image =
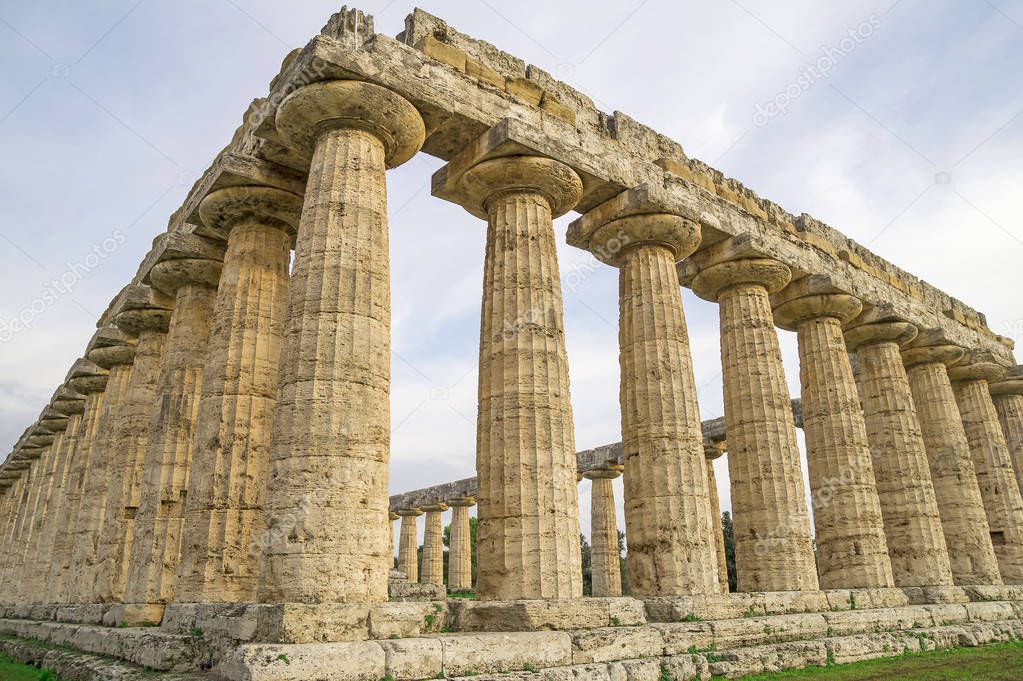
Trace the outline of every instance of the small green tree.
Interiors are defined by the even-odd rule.
[[[721,518],[721,522],[724,540],[726,564],[728,577],[729,590],[732,592],[737,592],[737,579],[735,555],[735,542],[733,522],[729,511],[723,511]]]
[[[592,550],[590,545],[584,535],[580,534],[580,544],[582,564],[583,590],[583,595],[592,595]]]

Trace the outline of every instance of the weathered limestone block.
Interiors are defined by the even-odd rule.
[[[704,450],[705,455],[711,516],[716,522],[713,527],[716,547],[718,569],[719,589],[721,593],[729,593],[730,589],[727,567],[727,560],[723,527],[721,523],[722,514],[713,461],[721,457],[724,453],[726,446],[724,442],[705,445]]]
[[[477,545],[478,555],[477,597],[482,599],[575,598],[582,594],[574,435],[564,334],[562,297],[552,219],[573,207],[583,192],[581,180],[571,168],[554,160],[531,156],[492,158],[475,164],[450,162],[447,170],[469,166],[461,175],[447,179],[459,189],[455,199],[472,214],[488,220],[482,306],[477,433],[478,523]]]
[[[443,666],[442,644],[438,639],[422,638],[407,638],[396,640],[382,640],[379,645],[384,649],[387,674],[396,681],[437,678],[442,672]]]
[[[629,598],[584,598],[580,599],[560,600],[476,601],[451,598],[447,603],[447,610],[450,623],[457,631],[521,631],[568,630],[615,626],[632,626],[645,623],[646,619],[642,601]]]
[[[476,504],[476,499],[472,497],[457,497],[446,501],[447,505],[451,507],[452,511],[448,565],[448,591],[453,592],[471,590],[473,585],[472,568],[472,547],[469,508]]]
[[[704,264],[691,285],[699,297],[719,303],[726,431],[728,435],[728,459],[735,533],[738,591],[816,591],[818,584],[794,423],[769,296],[788,284],[791,274],[788,268],[774,260],[743,259]]]
[[[153,267],[149,275],[154,287],[175,298],[174,311],[170,320],[151,419],[149,444],[144,462],[141,490],[128,566],[124,602],[138,604],[160,604],[169,602],[173,597],[180,552],[185,499],[193,451],[194,425],[201,395],[203,374],[216,294],[222,262],[210,259],[191,258],[162,261]]]
[[[1023,366],[1010,368],[1001,379],[990,383],[989,387],[1006,440],[1019,488],[1023,494]]]
[[[983,362],[953,366],[949,371],[973,460],[978,483],[987,517],[992,544],[998,561],[1000,575],[1005,584],[1023,584],[1023,503],[1003,430],[989,390],[989,382],[1001,377],[1004,369],[996,364]]]
[[[859,358],[859,384],[865,422],[894,581],[897,586],[907,587],[952,585],[953,579],[922,433],[907,375],[900,354],[900,347],[918,335],[916,327],[900,320],[855,325],[845,333],[847,347]]]
[[[72,555],[68,573],[69,603],[89,603],[98,601],[96,590],[99,536],[106,511],[107,494],[112,490],[113,449],[135,353],[135,341],[114,327],[100,331],[109,335],[109,344],[90,350],[89,359],[109,371],[102,396],[102,407],[90,409],[91,393],[87,393],[86,410],[83,425],[86,430],[78,453],[80,460],[77,479],[72,482],[81,492],[72,494],[69,509],[74,513],[69,516],[76,525],[71,539]],[[89,389],[90,385],[78,384],[72,378],[72,387],[80,391]]]
[[[1002,584],[968,440],[946,367],[959,361],[964,351],[956,346],[915,344],[902,353],[920,423],[955,585]]]
[[[440,638],[443,648],[444,672],[447,677],[469,674],[501,673],[520,670],[527,666],[537,669],[572,664],[572,636],[566,632],[509,632],[497,633],[462,634]]]
[[[621,596],[621,569],[616,512],[613,493],[612,480],[620,476],[624,467],[617,465],[610,465],[603,468],[589,471],[583,475],[591,481],[591,590],[593,596],[604,597]]]
[[[409,583],[419,583],[419,567],[418,548],[417,517],[423,514],[422,510],[418,508],[410,508],[406,509],[399,509],[397,513],[401,519],[398,553],[398,570],[404,573]]]
[[[439,503],[422,507],[426,514],[424,540],[422,556],[422,573],[420,577],[420,582],[428,584],[444,584],[443,571],[443,537],[442,514],[447,508],[446,504]]]
[[[880,505],[862,411],[841,325],[858,315],[863,307],[859,300],[846,294],[819,292],[814,288],[805,289],[801,281],[776,295],[774,312],[777,323],[783,328],[797,331],[799,350],[804,424],[821,588],[882,588],[894,585]]]
[[[625,456],[625,512],[629,549],[626,557],[631,591],[638,595],[709,593],[719,591],[714,530],[718,523],[711,513],[702,435],[688,334],[675,264],[690,255],[700,243],[699,224],[679,215],[648,211],[643,193],[627,192],[588,212],[572,225],[574,243],[593,252],[598,259],[619,269],[620,344],[622,437]]]
[[[390,355],[390,292],[385,170],[403,164],[418,151],[426,135],[423,120],[411,103],[380,86],[354,81],[327,81],[297,89],[280,104],[276,114],[276,129],[290,148],[311,157],[310,173],[297,238],[282,353],[281,374],[273,423],[266,508],[269,536],[260,593],[263,600],[303,602],[387,601],[391,561],[387,553]]]
[[[95,597],[100,602],[123,602],[127,573],[127,565],[134,536],[134,521],[139,507],[145,458],[148,450],[152,410],[156,400],[162,357],[174,300],[150,288],[139,286],[139,300],[128,303],[115,319],[115,324],[128,335],[137,338],[134,361],[115,426],[115,434],[106,451],[113,460],[109,473],[106,506],[98,539]]]
[[[383,648],[375,641],[342,643],[322,643],[295,645],[252,644],[240,646],[217,666],[216,672],[229,681],[307,681],[314,678],[320,681],[378,681],[386,676],[386,656]]]
[[[266,541],[264,512],[271,426],[275,402],[289,277],[288,270],[292,238],[301,208],[301,196],[269,187],[248,186],[223,189],[209,194],[199,206],[204,225],[228,241],[214,308],[194,433],[193,456],[184,512],[183,532],[176,598],[180,602],[243,602],[256,600],[259,564]]]
[[[572,632],[572,664],[583,664],[597,662],[608,662],[633,658],[660,657],[664,650],[664,641],[659,630],[653,627],[609,627]]]

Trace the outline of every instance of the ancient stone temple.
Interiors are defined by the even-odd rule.
[[[372,17],[344,8],[303,48],[294,50],[159,236],[131,281],[117,294],[61,384],[0,467],[0,651],[78,679],[273,681],[478,678],[707,679],[1023,637],[1023,368],[1015,366],[1011,341],[993,334],[980,313],[882,259],[809,215],[795,216],[685,153],[679,144],[619,112],[605,113],[568,84],[417,9],[396,38],[374,33]],[[433,195],[464,207],[466,225],[486,231],[480,329],[476,469],[473,477],[390,496],[390,270],[386,203],[387,173],[421,152],[446,162],[432,178]],[[567,241],[618,272],[621,443],[577,452],[554,218],[572,213]],[[725,416],[702,422],[681,286],[718,305]],[[731,592],[713,460],[726,457],[734,526],[735,590]],[[778,328],[797,334],[802,394],[790,395],[779,349]],[[580,511],[591,517],[590,587],[585,595],[579,538]],[[805,433],[810,489],[805,490],[797,433]],[[579,485],[590,491],[590,509],[578,508]]]

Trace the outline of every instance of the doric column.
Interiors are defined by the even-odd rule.
[[[591,481],[591,580],[592,597],[615,597],[622,596],[621,569],[617,521],[612,482],[616,478],[622,474],[623,466],[616,464],[610,464],[585,472],[583,476]]]
[[[790,269],[776,261],[757,257],[707,263],[692,282],[693,291],[702,298],[719,303],[725,419],[729,450],[728,460],[735,538],[737,588],[739,592],[817,590],[818,584],[795,427],[769,295],[779,290],[790,280]]]
[[[1023,366],[1017,366],[1008,370],[1000,380],[991,383],[989,387],[1008,446],[1019,488],[1023,494]]]
[[[0,547],[3,551],[0,555],[0,604],[14,604],[18,603],[19,576],[17,572],[16,549],[19,529],[25,517],[29,491],[33,482],[31,467],[27,467],[7,491],[9,500],[4,513],[3,535],[0,539]]]
[[[48,518],[44,529],[40,554],[45,561],[46,568],[43,572],[41,591],[43,603],[63,603],[66,570],[70,547],[68,540],[70,527],[69,502],[71,495],[72,474],[77,453],[79,449],[80,435],[87,398],[69,387],[61,386],[50,403],[54,409],[68,417],[68,423],[64,434],[62,459],[55,472],[56,495],[47,510]]]
[[[845,333],[847,348],[858,356],[860,395],[895,586],[904,587],[945,586],[953,585],[949,557],[927,459],[925,446],[906,371],[900,355],[900,347],[917,336],[917,327],[907,322],[892,320],[861,323],[857,319]]]
[[[185,503],[180,560],[174,600],[181,602],[251,602],[257,599],[259,568],[267,542],[264,514],[272,417],[275,403],[288,287],[291,244],[301,208],[301,197],[281,190],[257,186],[242,186],[213,191],[202,200],[199,211],[205,228],[228,241],[214,306],[193,438],[193,454]]]
[[[582,182],[572,169],[558,161],[537,156],[506,156],[482,161],[474,157],[478,147],[472,146],[434,176],[435,194],[442,183],[457,189],[446,197],[488,222],[481,317],[477,433],[478,520],[477,548],[478,552],[477,597],[484,600],[579,598],[582,588],[574,435],[564,334],[562,296],[552,220],[572,208],[581,196]]]
[[[716,520],[714,531],[717,559],[719,587],[720,593],[729,593],[730,589],[727,568],[727,560],[722,522],[721,521],[722,513],[720,507],[720,502],[713,462],[724,454],[726,450],[726,442],[705,443],[704,452],[706,461],[705,465],[708,483],[710,508],[712,517]]]
[[[47,529],[62,489],[62,474],[66,450],[66,430],[69,424],[67,416],[47,406],[39,425],[53,433],[53,440],[40,459],[42,476],[36,502],[32,512],[31,536],[22,560],[23,568],[23,588],[27,603],[46,604],[46,583],[52,538],[47,536]]]
[[[718,592],[717,566],[702,436],[690,346],[675,263],[689,256],[701,242],[700,225],[680,215],[649,211],[646,189],[626,192],[588,212],[571,226],[570,242],[588,248],[599,260],[619,268],[619,338],[621,377],[620,394],[624,459],[624,504],[628,543],[627,566],[631,591],[637,595],[665,595]]]
[[[128,563],[134,536],[134,525],[140,503],[144,465],[149,446],[151,420],[159,389],[160,370],[174,299],[152,288],[141,285],[131,289],[114,321],[122,331],[137,338],[135,358],[109,452],[114,460],[109,479],[110,486],[103,523],[99,536],[98,555],[102,562],[97,572],[97,596],[101,602],[123,602]]]
[[[30,471],[30,483],[25,508],[19,520],[20,529],[15,545],[10,548],[13,554],[10,573],[14,577],[13,590],[17,602],[22,603],[38,602],[38,593],[32,589],[33,576],[40,571],[36,566],[37,561],[38,539],[36,532],[41,526],[50,483],[52,479],[52,466],[55,453],[54,446],[57,440],[57,434],[38,421],[27,442],[37,449]]]
[[[422,557],[422,568],[419,581],[424,584],[444,585],[443,564],[443,537],[442,514],[448,508],[443,502],[430,505],[425,505],[421,507],[425,514],[425,527]]]
[[[114,464],[114,443],[117,437],[117,428],[135,356],[135,341],[115,327],[107,327],[97,332],[93,348],[88,354],[88,359],[109,372],[100,378],[106,383],[101,408],[90,410],[91,393],[87,393],[86,408],[80,445],[76,457],[81,459],[80,466],[76,466],[78,491],[72,498],[74,513],[69,516],[76,525],[71,539],[72,555],[67,584],[70,603],[97,603],[96,578],[100,558],[98,551],[100,530],[103,525],[108,493],[112,492],[112,471]],[[72,379],[71,386],[80,392],[89,390],[90,385]],[[83,380],[92,380],[86,375]]]
[[[1023,584],[1023,504],[1006,441],[989,389],[989,383],[1001,377],[1005,368],[988,360],[969,357],[967,362],[948,369],[975,467],[977,480],[987,517],[990,535],[1003,584]]]
[[[395,561],[394,528],[392,523],[400,517],[396,512],[389,512],[387,525],[389,532],[389,554],[391,557],[392,570]]]
[[[408,581],[414,583],[419,581],[418,566],[418,552],[417,517],[423,513],[419,508],[406,508],[396,510],[401,519],[398,553],[398,570],[405,573]]]
[[[135,604],[165,604],[173,598],[181,544],[183,515],[193,450],[194,425],[200,399],[207,348],[221,266],[218,248],[193,237],[197,256],[204,247],[217,257],[168,259],[155,264],[149,274],[153,287],[175,299],[159,373],[156,401],[152,404],[149,444],[143,464],[143,476],[127,574],[124,602]]]
[[[476,499],[472,497],[459,497],[446,501],[452,510],[451,528],[449,542],[448,573],[448,591],[454,592],[471,590],[473,586],[472,575],[472,547],[469,508],[476,504]]]
[[[385,170],[403,164],[419,150],[426,133],[421,116],[409,102],[383,87],[355,81],[329,81],[306,86],[290,94],[278,107],[275,125],[284,142],[300,153],[311,155],[310,173],[298,232],[282,353],[281,374],[273,426],[266,510],[270,535],[261,583],[262,600],[297,603],[387,601],[389,565],[386,532],[390,422],[390,289]],[[303,532],[290,532],[296,513],[303,516]]]
[[[924,344],[919,341],[902,353],[920,423],[955,585],[1002,584],[969,445],[946,367],[959,361],[964,354],[961,348],[945,344]]]
[[[821,588],[886,588],[894,585],[871,457],[856,384],[843,335],[842,325],[860,313],[862,306],[857,298],[841,293],[823,292],[807,277],[775,295],[775,321],[783,328],[796,331],[799,350],[804,426]]]

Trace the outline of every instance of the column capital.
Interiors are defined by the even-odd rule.
[[[138,336],[144,331],[159,331],[166,332],[169,327],[174,302],[172,298],[150,286],[142,284],[137,284],[126,289],[122,296],[120,310],[114,318],[114,323],[119,329],[132,336]]]
[[[384,146],[386,166],[390,168],[403,164],[417,153],[425,140],[426,130],[422,117],[412,104],[396,93],[384,87],[361,81],[349,80],[331,80],[311,84],[294,91],[283,100],[278,107],[275,120],[277,131],[287,145],[310,158],[317,142],[324,133],[343,128],[362,130],[376,137]]]
[[[697,273],[691,282],[691,289],[698,297],[716,303],[721,295],[726,290],[744,285],[761,286],[770,294],[776,293],[784,288],[791,280],[791,269],[779,261],[767,258],[743,258],[715,263],[705,267]]]
[[[868,323],[847,328],[844,333],[847,347],[850,352],[854,352],[861,347],[886,342],[893,342],[902,347],[913,341],[918,336],[918,328],[908,321],[891,321]]]
[[[403,508],[399,508],[394,512],[400,517],[417,517],[424,514],[422,509],[418,507],[407,507]]]
[[[67,416],[79,415],[84,412],[85,397],[80,393],[72,389],[66,385],[61,385],[55,392],[51,400],[50,405],[54,410]]]
[[[514,192],[525,192],[539,194],[546,200],[554,219],[572,209],[582,196],[582,182],[574,170],[565,164],[550,158],[538,156],[505,156],[481,161],[454,179],[457,195],[452,200],[461,205],[471,214],[484,220],[488,219],[488,202],[496,196]]]
[[[91,339],[87,351],[87,358],[99,366],[108,370],[115,366],[131,365],[134,360],[136,342],[135,338],[127,334],[115,326],[106,326],[97,330]]]
[[[931,363],[940,363],[948,367],[960,361],[965,353],[964,349],[958,346],[950,344],[935,344],[937,345],[915,346],[907,348],[902,351],[902,357],[904,364],[908,367]]]
[[[233,229],[241,224],[252,222],[281,229],[295,239],[303,205],[303,197],[284,190],[265,186],[249,185],[219,189],[206,195],[199,205],[199,215],[205,227],[222,239],[226,240]]]
[[[422,512],[431,513],[439,513],[448,510],[448,505],[445,503],[439,501],[431,504],[425,504],[419,507]]]
[[[1005,367],[994,362],[981,360],[979,361],[968,361],[949,367],[948,372],[950,381],[955,382],[979,380],[990,383],[998,380],[1005,372]]]
[[[87,358],[81,358],[74,363],[69,373],[66,381],[69,388],[83,395],[104,391],[108,380],[108,370],[101,367]]]
[[[618,256],[624,249],[641,244],[660,244],[672,251],[677,262],[694,252],[702,240],[701,228],[697,216],[668,209],[669,201],[657,191],[645,185],[621,193],[588,211],[568,226],[567,240],[568,244],[590,251],[599,261],[617,267]]]
[[[393,511],[390,511],[388,515],[389,517],[389,522],[392,522],[400,518],[401,516],[397,513]]]
[[[454,507],[471,507],[477,505],[477,499],[473,496],[462,496],[464,497],[459,497],[448,499],[444,502],[447,506]]]
[[[705,441],[704,446],[704,454],[707,461],[712,461],[718,459],[726,453],[727,449],[727,442],[723,440],[721,441]]]
[[[597,479],[615,479],[622,475],[624,469],[624,465],[610,462],[602,466],[591,469],[582,473],[582,477],[592,480]]]
[[[843,325],[860,315],[863,310],[863,305],[860,299],[835,285],[831,277],[827,275],[808,275],[795,280],[780,291],[772,295],[771,300],[775,322],[781,328],[793,331],[802,323],[809,320],[823,318],[837,319]]]
[[[990,391],[993,396],[1009,395],[1023,395],[1023,366],[1017,365],[1006,370],[1003,376],[999,379],[990,383],[989,387]]]
[[[170,295],[176,294],[179,289],[187,285],[204,285],[210,287],[216,287],[219,281],[223,264],[221,261],[193,258],[167,260],[156,263],[150,271],[149,279],[154,288]]]

